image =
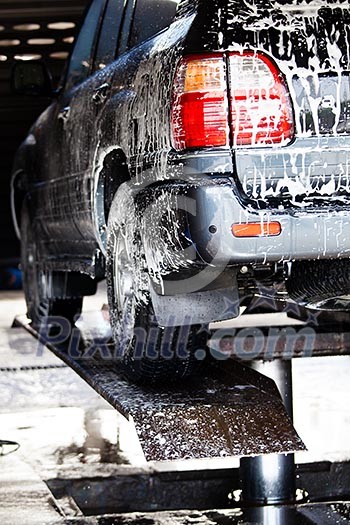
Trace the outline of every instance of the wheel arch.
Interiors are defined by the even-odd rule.
[[[94,201],[94,220],[97,233],[98,242],[103,253],[105,253],[106,247],[106,232],[109,215],[114,197],[122,184],[131,180],[129,169],[127,163],[126,155],[120,147],[112,147],[103,153],[101,161],[98,163],[100,167],[97,171],[95,182]]]

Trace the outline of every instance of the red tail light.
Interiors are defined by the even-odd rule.
[[[288,142],[293,136],[294,132],[294,119],[291,104],[286,86],[277,67],[269,58],[262,54],[251,52],[244,52],[243,54],[231,53],[229,57],[231,116],[231,129],[233,145],[265,145]]]
[[[227,84],[224,59],[222,55],[206,55],[186,58],[181,62],[177,70],[174,87],[174,96],[172,112],[173,147],[178,150],[189,148],[197,148],[213,146],[224,146],[229,145],[228,111]]]
[[[182,60],[177,70],[174,85],[174,94],[172,112],[172,124],[173,146],[178,150],[193,148],[224,146],[261,146],[287,142],[293,137],[294,131],[293,113],[286,85],[276,65],[263,54],[248,51],[241,53],[230,53],[227,58],[225,54],[214,54],[188,57]]]

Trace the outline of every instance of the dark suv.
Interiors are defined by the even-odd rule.
[[[348,2],[337,0],[94,0],[89,8],[55,99],[33,126],[15,159],[13,182],[13,213],[22,244],[22,264],[29,318],[38,325],[47,315],[62,315],[72,320],[80,311],[83,296],[94,293],[97,282],[107,276],[111,323],[116,346],[116,357],[130,376],[139,381],[183,377],[193,371],[210,322],[235,317],[257,290],[311,308],[346,308],[350,286],[350,76],[350,14]],[[49,75],[42,63],[19,63],[14,71],[13,82],[16,92],[44,94],[51,90]]]

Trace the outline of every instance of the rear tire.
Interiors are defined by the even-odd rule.
[[[131,212],[132,203],[127,221],[123,223],[115,220],[115,214],[113,210],[110,215],[113,219],[109,220],[107,248],[107,280],[111,325],[116,348],[116,357],[120,367],[126,376],[133,382],[141,383],[174,382],[190,376],[196,371],[200,363],[196,356],[196,350],[205,348],[207,335],[205,330],[201,331],[199,325],[165,328],[158,325],[155,317],[149,290],[149,280],[142,243],[138,231],[135,211]],[[202,350],[199,357],[203,357]]]
[[[53,276],[53,272],[45,272],[40,266],[38,259],[38,255],[37,246],[34,235],[27,204],[25,203],[22,208],[21,221],[21,263],[23,279],[23,286],[25,298],[27,306],[27,315],[31,320],[33,325],[39,327],[42,323],[46,323],[49,316],[63,317],[73,324],[75,317],[81,313],[83,297],[63,298],[57,298],[51,297],[51,285]]]
[[[336,259],[331,260],[297,261],[292,264],[291,274],[286,284],[287,290],[291,298],[300,304],[310,307],[328,310],[337,309],[345,309],[347,304],[350,310],[350,259]]]

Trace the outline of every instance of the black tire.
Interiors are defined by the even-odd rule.
[[[297,261],[292,264],[291,274],[286,284],[287,290],[291,298],[297,302],[306,306],[324,309],[343,308],[348,303],[350,308],[350,259],[336,259],[333,260]]]
[[[165,382],[176,382],[194,374],[200,365],[200,361],[197,357],[203,360],[206,344],[207,334],[200,325],[183,326],[165,329],[157,324],[152,305],[149,289],[149,281],[142,243],[139,236],[135,234],[135,217],[129,217],[128,223],[120,224],[113,219],[109,221],[107,249],[107,280],[111,325],[116,348],[115,356],[122,371],[132,382],[150,384]],[[112,210],[111,216],[115,215]]]
[[[21,264],[23,279],[23,286],[27,309],[27,315],[34,326],[38,327],[47,320],[49,316],[63,317],[72,323],[75,317],[81,313],[83,297],[66,298],[62,297],[59,298],[51,297],[50,290],[50,282],[52,279],[52,273],[44,272],[40,266],[38,260],[37,246],[34,235],[27,204],[23,205],[21,216]]]

